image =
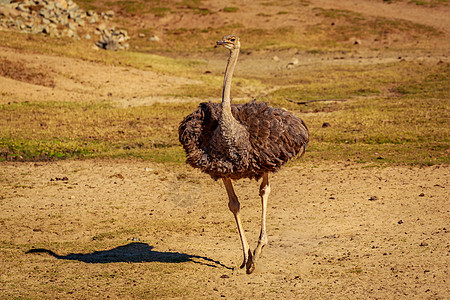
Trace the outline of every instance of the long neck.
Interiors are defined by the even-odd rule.
[[[229,114],[229,116],[233,116],[231,114],[231,100],[230,95],[232,79],[233,74],[237,61],[239,53],[239,49],[235,49],[231,51],[230,50],[230,55],[228,61],[224,77],[223,87],[222,100],[222,108],[223,114]]]

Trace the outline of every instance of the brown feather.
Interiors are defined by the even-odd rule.
[[[303,121],[289,112],[283,109],[271,107],[265,103],[255,101],[244,104],[232,104],[231,108],[234,118],[248,131],[248,138],[240,139],[240,143],[232,149],[224,147],[213,135],[218,126],[222,110],[220,103],[201,103],[198,108],[181,122],[179,128],[179,141],[183,146],[187,157],[186,162],[208,174],[214,179],[225,178],[237,179],[242,178],[251,178],[258,179],[266,172],[276,172],[284,163],[298,155],[302,155],[309,141],[309,130]]]

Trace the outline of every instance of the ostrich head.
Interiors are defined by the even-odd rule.
[[[230,51],[237,50],[240,48],[240,44],[239,39],[236,35],[226,35],[228,36],[224,36],[221,41],[217,41],[216,43],[217,45],[221,45],[230,50]]]

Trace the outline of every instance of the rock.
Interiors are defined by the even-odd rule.
[[[66,27],[73,31],[76,31],[77,29],[76,25],[73,23],[68,23],[67,22]]]
[[[108,17],[113,18],[115,16],[115,12],[111,10],[109,10],[105,12],[105,15]]]
[[[139,33],[138,36],[140,38],[145,38],[145,34],[141,33]]]
[[[331,126],[331,124],[327,122],[325,122],[322,124],[322,128],[332,127]]]
[[[68,17],[73,20],[77,18],[77,14],[76,11],[70,11]]]
[[[129,38],[127,32],[124,30],[116,30],[114,28],[110,29],[106,29],[102,30],[102,34],[100,40],[96,42],[96,45],[100,48],[107,50],[111,50],[115,51],[119,50],[128,49],[130,44],[126,43],[125,43]]]
[[[55,7],[61,9],[67,9],[68,7],[67,1],[65,0],[56,0],[55,3]]]
[[[160,38],[158,36],[154,35],[153,35],[147,40],[150,41],[159,42],[160,40]]]
[[[55,3],[53,2],[48,2],[46,6],[45,5],[45,9],[49,11],[49,12],[52,11],[54,12],[55,8],[56,10]]]
[[[101,23],[97,26],[97,30],[102,31],[105,29],[106,29],[106,27],[105,23]]]
[[[277,56],[275,56],[271,59],[274,61],[278,61],[281,59]]]
[[[298,65],[299,62],[297,58],[293,58],[291,62],[289,62],[286,66],[287,69],[291,69],[295,67],[294,66]]]
[[[16,17],[20,15],[20,12],[18,10],[11,7],[3,6],[5,7],[1,7],[0,12],[0,16],[9,17],[15,18]]]
[[[19,10],[21,12],[27,12],[28,14],[29,10],[27,6],[24,5],[26,4],[21,3],[23,4],[19,4],[17,8],[17,10]]]
[[[372,201],[377,201],[378,199],[378,197],[376,196],[372,196],[367,200]]]
[[[295,67],[294,66],[292,63],[288,63],[286,66],[287,69],[291,69]]]
[[[74,30],[73,30],[69,28],[69,30],[68,28],[65,32],[65,35],[68,37],[74,37],[75,33]]]
[[[10,0],[0,0],[0,28],[36,34],[45,34],[58,37],[63,36],[67,36],[76,39],[81,39],[77,31],[79,28],[83,28],[83,37],[90,40],[92,32],[102,37],[95,45],[104,49],[115,50],[128,49],[130,44],[126,43],[129,39],[128,33],[124,30],[116,30],[103,23],[94,28],[90,24],[98,23],[100,15],[105,17],[105,21],[112,18],[116,15],[113,10],[109,10],[105,13],[99,14],[92,10],[85,11],[78,6],[73,0],[13,0],[12,4]]]
[[[68,3],[68,8],[66,9],[71,10],[79,10],[79,7],[76,3],[72,2],[69,4]]]
[[[79,17],[75,19],[75,22],[80,26],[84,26],[85,24],[85,23],[84,19],[83,19]]]
[[[50,17],[50,11],[47,9],[42,8],[39,12],[39,15],[44,18],[49,19]]]
[[[98,22],[98,15],[96,14],[94,15],[89,18],[88,17],[88,22],[91,24],[93,24],[97,22]]]
[[[43,24],[39,25],[38,25],[33,28],[31,32],[34,34],[42,33],[45,26],[46,25],[41,25]]]

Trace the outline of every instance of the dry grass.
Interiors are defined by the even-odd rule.
[[[298,113],[309,125],[312,135],[311,142],[306,160],[345,160],[389,164],[425,164],[448,163],[449,130],[448,126],[449,64],[432,65],[400,62],[361,70],[361,67],[331,67],[301,78],[301,84],[284,88],[278,81],[280,87],[266,97],[260,99],[277,106],[285,107]],[[183,162],[183,153],[177,141],[177,128],[179,121],[193,109],[197,104],[159,104],[145,107],[117,108],[108,103],[82,104],[63,102],[22,103],[7,103],[1,107],[1,157],[6,160],[37,160],[70,157],[139,157],[159,162]],[[325,101],[302,105],[287,102],[286,98],[297,100],[345,99],[345,102]],[[195,93],[196,89],[185,89],[185,96],[204,96]],[[322,128],[324,122],[330,123],[332,127]],[[335,81],[336,76],[342,80]]]
[[[306,70],[300,68],[292,73],[274,77],[236,78],[233,94],[237,97],[245,96],[241,88],[245,86],[256,87],[261,90],[270,88],[272,92],[257,98],[273,105],[297,111],[310,127],[313,135],[306,160],[347,160],[388,164],[425,164],[448,163],[448,124],[449,75],[447,63],[400,61],[367,65],[326,65]],[[43,102],[35,103],[10,101],[2,106],[0,112],[0,151],[2,160],[43,160],[63,158],[116,157],[138,157],[160,162],[183,162],[184,156],[177,140],[177,128],[179,121],[194,108],[196,104],[161,104],[140,108],[118,108],[107,102],[85,104],[62,101],[58,102]],[[208,100],[211,95],[220,95],[221,74],[203,76],[204,65],[199,62],[131,52],[82,52],[83,47],[78,45],[65,55],[103,62],[141,68],[151,64],[153,71],[199,79],[201,85],[189,85],[166,92],[168,96],[189,97]],[[7,60],[2,60],[3,74],[8,77],[44,85],[52,84],[52,79],[33,69],[27,68]],[[11,39],[8,45],[28,51],[42,37]],[[286,102],[287,98],[297,101],[305,101],[327,99],[343,99],[347,102],[325,101],[302,105]],[[62,54],[65,43],[51,47],[53,54]],[[321,128],[323,122],[331,123],[331,127]],[[44,52],[48,50],[46,46],[34,50]],[[3,38],[13,35],[7,32]]]

